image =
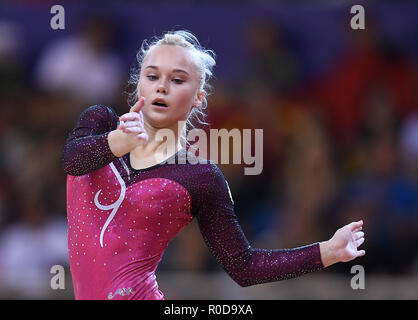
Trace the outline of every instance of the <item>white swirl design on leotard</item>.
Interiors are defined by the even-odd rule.
[[[125,162],[124,162],[122,158],[119,158],[119,159],[123,166],[127,174],[128,180],[130,180],[130,172]]]
[[[124,182],[119,173],[115,167],[113,163],[111,163],[110,166],[112,170],[116,176],[121,186],[121,192],[118,200],[114,203],[110,205],[101,205],[98,200],[99,195],[102,190],[100,189],[96,194],[94,200],[95,205],[100,209],[103,210],[108,210],[113,209],[111,213],[107,219],[102,229],[100,236],[100,242],[102,249],[103,247],[103,241],[104,233],[112,219],[113,219],[123,200],[125,196],[126,188],[125,182]]]

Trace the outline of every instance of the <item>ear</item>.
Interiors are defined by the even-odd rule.
[[[201,92],[198,92],[195,99],[192,107],[200,107],[203,102],[203,101],[205,97],[205,92],[203,91],[199,91]]]

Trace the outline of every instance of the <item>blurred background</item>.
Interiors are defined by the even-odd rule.
[[[0,8],[0,299],[74,299],[67,252],[66,177],[61,167],[61,155],[65,140],[83,110],[94,104],[106,104],[121,114],[127,112],[127,80],[142,40],[169,30],[182,28],[193,31],[203,46],[217,53],[217,64],[207,111],[211,128],[264,129],[264,169],[259,176],[245,176],[241,165],[219,165],[229,183],[240,223],[252,246],[260,248],[291,248],[329,239],[337,229],[352,221],[364,219],[366,256],[344,264],[336,264],[322,271],[291,280],[241,288],[228,277],[210,254],[194,221],[179,234],[168,247],[157,271],[157,282],[168,299],[418,299],[418,3],[413,1],[310,1],[294,3],[290,1],[233,2],[193,1],[107,1],[60,1],[65,10],[65,30],[53,30],[50,25],[52,1],[1,1]],[[64,265],[66,272],[66,290],[52,290],[50,268],[56,264]],[[362,4],[365,10],[365,30],[352,30],[350,9],[353,4]],[[365,290],[353,290],[350,285],[353,265],[362,265],[365,271]]]

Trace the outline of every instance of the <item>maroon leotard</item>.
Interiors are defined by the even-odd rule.
[[[252,248],[238,223],[228,185],[221,171],[211,160],[200,164],[183,149],[165,162],[145,169],[136,170],[131,167],[129,153],[119,158],[111,153],[107,139],[108,133],[117,128],[119,118],[111,107],[97,105],[85,109],[65,143],[62,161],[64,170],[67,174],[67,199],[68,241],[70,264],[76,299],[164,299],[163,293],[158,289],[155,271],[169,242],[195,217],[204,239],[210,250],[224,270],[241,286],[246,286],[292,278],[323,268],[318,243],[292,249],[262,249]]]

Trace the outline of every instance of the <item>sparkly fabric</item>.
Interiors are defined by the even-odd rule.
[[[319,243],[292,249],[257,249],[251,247],[238,222],[227,182],[218,167],[211,161],[195,164],[198,160],[183,149],[165,162],[145,169],[136,170],[131,167],[129,153],[119,158],[112,155],[107,142],[107,134],[118,126],[118,116],[111,108],[98,105],[85,110],[67,140],[63,152],[63,167],[67,175],[67,197],[68,243],[71,269],[76,299],[164,299],[164,295],[158,288],[155,271],[168,244],[192,219],[196,218],[203,237],[210,250],[224,270],[241,286],[246,286],[292,278],[324,268],[320,256]]]

